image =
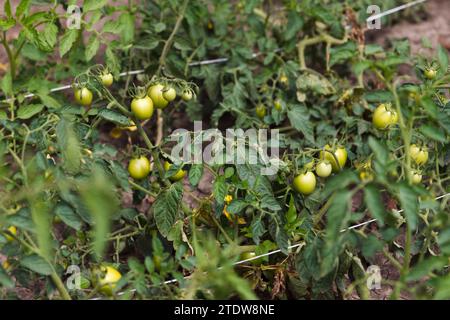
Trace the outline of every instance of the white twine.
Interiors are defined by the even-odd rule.
[[[397,12],[422,3],[426,2],[428,0],[415,0],[417,1],[413,1],[388,10],[380,13],[376,15],[370,17],[365,21],[370,22],[379,19],[383,17]]]

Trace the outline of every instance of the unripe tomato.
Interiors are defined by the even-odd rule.
[[[17,236],[17,228],[15,226],[11,226],[6,230],[8,231],[15,236]],[[5,239],[9,242],[12,242],[14,239],[15,238],[7,234],[4,234]]]
[[[180,169],[173,175],[169,178],[170,180],[174,182],[183,179],[186,174],[186,171],[181,169]],[[164,164],[164,168],[167,172],[169,170],[172,165],[172,164],[167,161],[165,161]]]
[[[129,121],[131,122],[131,126],[126,127],[123,129],[129,130],[127,131],[133,132],[137,130],[137,127],[133,121]]]
[[[117,282],[121,279],[122,275],[121,274],[118,270],[113,267],[109,266],[103,266],[99,269],[104,273],[104,276],[99,279],[100,291],[101,292],[106,295],[112,295],[112,291],[116,286]]]
[[[248,251],[250,252],[245,252],[240,255],[240,260],[242,261],[250,259],[256,257],[256,253],[253,251]],[[262,259],[260,258],[252,260],[251,260],[246,263],[250,263],[254,265],[261,265],[262,263]]]
[[[163,97],[163,92],[164,86],[160,84],[158,84],[151,86],[148,90],[148,95],[151,99],[152,100],[155,107],[159,109],[163,109],[164,108],[168,105],[168,101]]]
[[[316,185],[316,178],[314,174],[310,171],[307,172],[299,175],[295,177],[293,182],[293,186],[296,191],[305,195],[308,195],[314,192]]]
[[[412,144],[410,147],[409,152],[410,155],[413,160],[416,158],[420,150],[420,149],[416,144]]]
[[[428,158],[428,151],[421,149],[417,155],[418,156],[414,159],[417,165],[423,165],[427,162]]]
[[[88,88],[84,87],[80,89],[76,89],[74,93],[75,100],[79,103],[84,106],[90,106],[92,102],[93,98],[93,94],[92,93]]]
[[[410,155],[417,165],[423,165],[427,162],[428,158],[428,152],[425,148],[421,148],[414,144],[410,146]]]
[[[5,260],[2,264],[3,269],[6,271],[10,271],[11,269],[11,265],[8,260]]]
[[[113,75],[110,73],[105,73],[100,76],[102,83],[105,87],[110,87],[113,83]]]
[[[287,86],[289,81],[287,76],[283,73],[282,75],[281,73],[280,80],[279,78],[280,83],[286,86],[286,84]]]
[[[336,156],[338,163],[336,163],[335,159],[331,153],[329,152],[333,152],[331,146],[327,144],[324,148],[329,151],[321,151],[321,159],[324,159],[328,161],[332,166],[332,171],[336,173],[337,172],[344,167],[347,160],[347,152],[345,148],[343,147],[339,147],[334,151],[334,155]]]
[[[281,109],[282,111],[282,105],[281,100],[277,99],[274,101],[274,105],[275,109],[280,111]]]
[[[153,102],[151,98],[147,96],[143,98],[134,98],[131,103],[131,109],[132,113],[140,120],[143,120],[150,119],[152,115],[154,110],[153,106]]]
[[[431,68],[427,68],[424,73],[425,77],[430,80],[434,79],[436,77],[437,71],[435,69]]]
[[[419,184],[422,180],[422,175],[418,172],[413,172],[412,175],[412,183],[415,184]]]
[[[186,102],[191,100],[193,95],[191,91],[189,90],[185,90],[182,92],[182,96],[181,96],[183,101],[187,101]]]
[[[359,173],[359,178],[360,176],[361,181],[365,182],[370,181],[372,181],[374,177],[372,172],[371,172],[367,170],[364,170]]]
[[[391,113],[391,120],[390,125],[394,125],[398,123],[398,116],[397,112],[392,110]]]
[[[320,161],[316,166],[316,174],[320,177],[324,178],[329,177],[332,171],[332,166],[329,162],[325,161]]]
[[[257,107],[256,105],[256,110],[255,108],[256,114],[257,116],[262,119],[265,117],[266,113],[266,109],[264,105],[260,104]]]
[[[173,101],[176,97],[176,92],[174,88],[171,87],[167,88],[167,86],[164,90],[163,95],[164,99],[165,99],[169,102]]]
[[[140,156],[139,158],[135,158],[130,160],[128,168],[129,173],[131,177],[138,180],[147,177],[151,170],[151,168],[150,161],[144,156]]]

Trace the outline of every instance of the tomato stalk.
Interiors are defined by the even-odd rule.
[[[342,39],[337,39],[325,33],[321,33],[320,35],[310,38],[306,38],[300,41],[297,46],[298,52],[298,56],[301,70],[306,70],[307,68],[305,60],[305,50],[307,46],[314,45],[322,42],[326,42],[328,50],[331,45],[337,45],[346,43],[348,39],[348,34],[347,31]],[[328,58],[327,60],[327,70],[328,68]]]

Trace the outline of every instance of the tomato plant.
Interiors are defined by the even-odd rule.
[[[15,7],[7,0],[0,15],[0,40],[7,63],[0,73],[0,298],[17,299],[26,286],[35,298],[76,299],[104,298],[125,299],[174,298],[201,299],[261,298],[284,299],[369,299],[375,295],[366,285],[372,266],[379,265],[384,276],[380,284],[392,299],[408,298],[449,299],[448,285],[449,236],[450,142],[449,58],[447,50],[440,45],[428,54],[412,52],[409,41],[392,39],[384,46],[366,40],[367,1],[282,1],[228,1],[211,0],[129,1],[125,6],[106,1],[83,1],[79,28],[68,28],[66,6],[59,2],[38,6],[24,0]],[[81,285],[73,290],[67,270],[80,270]],[[391,0],[382,4],[385,10],[403,2]]]

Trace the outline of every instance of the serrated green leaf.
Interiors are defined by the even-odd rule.
[[[222,176],[218,176],[214,182],[213,185],[213,194],[217,203],[219,204],[223,204],[224,203],[224,199],[227,194],[227,188],[228,190],[225,180],[226,179]]]
[[[420,132],[431,139],[444,143],[447,142],[446,134],[445,133],[443,129],[431,124],[424,124],[419,128]]]
[[[411,229],[409,230],[413,230],[417,227],[418,219],[419,209],[417,196],[412,187],[405,183],[403,183],[398,186],[398,195],[400,202],[401,206],[404,211],[407,223]]]
[[[415,265],[409,272],[406,277],[406,281],[417,281],[424,277],[429,275],[432,272],[436,270],[440,270],[445,267],[448,263],[448,259],[443,256],[430,256]]]
[[[87,12],[99,9],[103,7],[107,4],[107,0],[85,0],[83,6],[83,12]]]
[[[0,263],[0,285],[6,288],[13,288],[14,286],[14,282],[7,273],[4,269],[2,265]]]
[[[448,53],[446,49],[441,45],[439,45],[438,48],[437,52],[437,56],[440,67],[444,72],[448,69],[449,63]]]
[[[79,30],[75,29],[67,29],[62,37],[61,36],[60,43],[60,57],[62,57],[68,52],[69,52],[73,45],[77,39],[79,34]]]
[[[385,144],[375,139],[374,137],[370,136],[368,140],[368,143],[370,147],[374,153],[377,161],[382,165],[386,164],[389,160],[389,152]]]
[[[256,245],[259,245],[260,241],[260,238],[265,234],[266,230],[266,229],[263,222],[262,223],[261,217],[255,217],[250,226],[250,227],[252,234],[253,241],[254,241]]]
[[[35,230],[38,242],[39,251],[41,255],[49,260],[51,259],[51,252],[52,248],[51,243],[52,240],[51,233],[48,231],[51,230],[51,217],[49,213],[48,201],[46,201],[41,197],[31,197],[29,203],[30,201],[31,216],[35,226]]]
[[[70,172],[78,172],[79,168],[80,168],[82,155],[81,154],[81,147],[78,138],[75,133],[72,123],[64,118],[61,119],[56,128],[57,135],[57,139],[59,147],[62,152],[62,157],[64,161],[64,168]]]
[[[309,119],[309,113],[306,107],[301,105],[295,105],[289,110],[287,114],[292,126],[303,134],[308,141],[312,144],[316,143],[315,142],[314,132],[314,128],[312,124]]]
[[[6,0],[6,2],[4,4],[4,12],[6,13],[7,17],[12,17],[12,13],[10,0]]]
[[[80,231],[83,223],[79,216],[77,215],[71,207],[66,204],[58,204],[55,209],[55,213],[65,224],[74,229]]]
[[[28,12],[29,7],[31,3],[31,0],[21,0],[21,1],[18,6],[16,10],[16,17],[20,18],[23,14],[27,14]]]
[[[125,127],[127,126],[131,126],[132,124],[129,118],[118,112],[110,109],[101,109],[98,114],[98,116],[108,121],[110,121],[121,126]]]
[[[425,110],[433,119],[437,119],[438,115],[438,108],[430,96],[423,96],[420,101]]]
[[[85,51],[85,55],[86,61],[90,61],[96,54],[99,48],[100,44],[100,42],[98,38],[95,34],[92,34],[89,39],[89,41],[86,47]]]
[[[369,211],[373,217],[377,219],[377,223],[381,226],[385,225],[384,224],[384,219],[386,215],[383,202],[382,201],[380,192],[374,184],[370,184],[365,187],[364,192],[365,198],[365,202]]]
[[[193,165],[192,165],[189,171],[189,181],[192,186],[197,186],[200,180],[203,175],[203,172],[204,168],[202,164],[195,164]]]
[[[24,105],[20,106],[17,112],[17,117],[20,119],[28,119],[32,117],[37,114],[43,110],[44,106],[43,104],[31,104],[27,105]]]
[[[238,214],[248,206],[248,204],[246,201],[238,199],[234,200],[227,206],[227,211],[234,214]]]
[[[32,255],[24,257],[20,260],[20,264],[24,267],[29,269],[34,272],[47,276],[52,274],[53,272],[52,266],[41,257],[37,255]]]
[[[79,185],[80,194],[84,205],[85,205],[91,215],[94,226],[94,239],[93,243],[94,251],[97,257],[102,257],[104,249],[106,248],[108,232],[110,232],[112,217],[118,212],[119,204],[116,191],[108,176],[100,166],[95,166],[92,171],[89,180],[85,181]]]

